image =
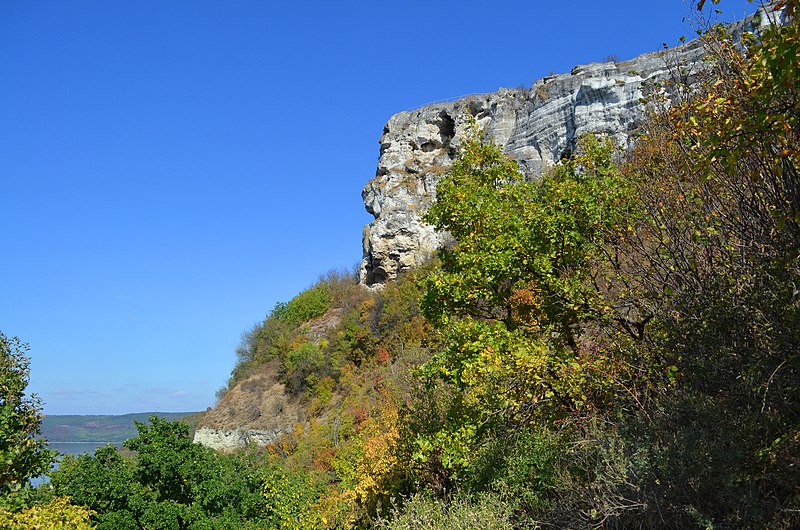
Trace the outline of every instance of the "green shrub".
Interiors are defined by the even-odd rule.
[[[309,383],[308,379],[312,377],[317,380],[329,371],[325,356],[318,344],[307,342],[289,352],[286,357],[283,364],[282,369],[284,373],[284,380],[289,390],[294,393],[298,393],[306,388]]]
[[[313,474],[296,471],[279,467],[275,467],[268,472],[265,478],[261,492],[265,503],[267,528],[318,528],[322,526],[321,516],[316,509],[315,504],[324,490],[324,486],[321,480]]]
[[[505,435],[501,432],[489,443],[479,449],[473,464],[464,471],[462,480],[464,488],[475,492],[490,491],[509,501],[518,503],[519,508],[529,512],[539,510],[546,502],[547,494],[553,489],[554,471],[559,451],[565,451],[566,447],[557,436],[546,432],[523,431],[517,434]]]
[[[277,319],[296,325],[306,322],[312,319],[323,315],[329,308],[331,304],[331,292],[329,283],[322,282],[302,292],[288,302],[277,304],[272,313]]]
[[[402,506],[394,509],[389,520],[379,521],[375,528],[386,530],[417,530],[421,529],[440,530],[464,530],[471,529],[504,530],[514,528],[511,522],[512,507],[495,495],[482,495],[474,498],[460,497],[448,501],[432,498],[423,494],[416,494]]]

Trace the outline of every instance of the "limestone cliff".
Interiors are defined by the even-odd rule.
[[[628,61],[596,63],[575,67],[570,73],[550,76],[535,82],[529,89],[501,89],[494,93],[467,97],[454,101],[429,105],[413,111],[400,112],[390,118],[380,139],[380,155],[376,175],[362,191],[365,207],[375,218],[364,230],[360,281],[369,286],[378,285],[423,261],[445,242],[448,236],[437,232],[421,218],[435,196],[436,184],[452,163],[465,130],[465,115],[470,112],[489,136],[517,161],[527,178],[534,178],[573,151],[580,136],[589,132],[612,135],[622,147],[628,147],[645,111],[644,91],[655,83],[680,76],[687,82],[703,67],[704,49],[700,41],[696,40],[673,49],[645,54]],[[769,21],[760,11],[734,27],[734,36],[743,31],[755,31]]]

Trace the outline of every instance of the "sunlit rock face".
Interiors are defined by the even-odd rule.
[[[202,427],[196,431],[193,439],[195,443],[201,444],[216,450],[227,450],[247,448],[254,445],[260,447],[270,445],[278,442],[281,436],[286,433],[276,431],[241,429],[215,429],[206,427]]]
[[[435,196],[436,184],[452,164],[466,129],[466,114],[471,113],[489,137],[517,161],[526,177],[533,178],[574,151],[579,136],[589,132],[610,134],[625,148],[643,115],[643,83],[661,80],[671,75],[667,53],[654,53],[621,63],[595,63],[577,67],[569,74],[551,76],[538,81],[529,89],[502,89],[497,92],[424,107],[414,111],[397,113],[389,120],[380,139],[381,151],[376,175],[362,190],[366,210],[376,218],[363,231],[363,257],[360,272],[361,282],[369,286],[379,285],[425,260],[449,239],[421,220]],[[682,58],[700,59],[703,51],[697,46],[685,46],[679,50]]]
[[[622,148],[629,148],[645,112],[644,95],[656,83],[675,78],[690,82],[703,67],[705,51],[698,40],[674,49],[645,54],[628,61],[595,63],[575,67],[570,73],[550,76],[537,81],[528,89],[501,89],[494,93],[467,97],[451,102],[432,104],[415,110],[398,113],[390,118],[380,139],[380,155],[376,175],[362,191],[365,207],[375,218],[364,230],[360,281],[367,286],[379,286],[399,273],[424,261],[448,240],[448,234],[438,233],[421,219],[435,197],[436,184],[452,164],[466,129],[466,113],[471,113],[489,137],[517,162],[527,178],[534,178],[575,150],[578,138],[587,133],[606,134],[615,138]],[[735,35],[744,30],[753,31],[767,23],[767,16],[748,19],[734,29]]]

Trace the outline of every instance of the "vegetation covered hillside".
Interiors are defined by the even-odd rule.
[[[100,528],[441,528],[796,528],[800,526],[800,186],[798,172],[800,121],[800,24],[796,19],[735,45],[717,28],[706,34],[710,68],[690,86],[651,87],[651,115],[631,152],[621,153],[607,138],[585,137],[577,153],[535,182],[522,180],[517,166],[475,128],[438,191],[426,221],[452,234],[456,243],[441,251],[437,259],[373,292],[359,286],[353,274],[332,273],[270,314],[245,334],[227,391],[241,387],[254,376],[269,378],[297,416],[277,444],[224,455],[190,442],[186,426],[152,418],[126,446],[137,454],[130,460],[108,450],[64,461],[48,486],[24,498],[28,510],[56,501],[93,510],[79,513]]]

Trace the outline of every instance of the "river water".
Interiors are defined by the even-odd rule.
[[[72,455],[77,455],[85,453],[93,454],[96,449],[108,445],[118,446],[121,444],[116,444],[109,442],[49,442],[48,447],[65,454]]]

